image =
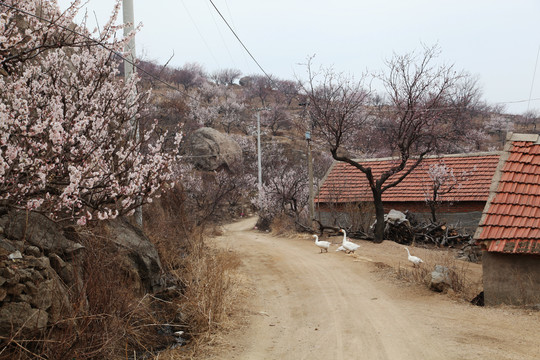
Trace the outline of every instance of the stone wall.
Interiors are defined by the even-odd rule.
[[[84,236],[79,236],[77,229],[72,226],[63,227],[36,213],[27,214],[0,208],[0,336],[7,338],[14,333],[22,334],[27,331],[43,330],[70,317],[73,309],[72,298],[86,297],[84,282],[88,280],[82,268],[90,268],[89,251],[83,244],[96,243],[88,228],[78,228]],[[136,294],[157,293],[165,289],[165,279],[157,250],[142,231],[125,219],[119,218],[100,222],[101,228],[98,235],[107,246],[100,247],[103,259],[113,259],[116,268],[123,276],[121,285]]]

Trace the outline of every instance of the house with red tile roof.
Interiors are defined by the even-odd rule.
[[[494,305],[503,303],[519,305],[526,304],[540,304],[540,134],[509,134],[491,185],[489,197],[474,238],[484,251],[482,256],[483,272],[484,300],[486,305]]]
[[[430,168],[443,164],[454,174],[454,182],[452,190],[439,196],[440,204],[438,211],[438,220],[453,224],[458,224],[474,233],[489,195],[489,188],[499,160],[500,152],[476,153],[444,155],[428,157],[401,182],[396,186],[385,191],[382,196],[385,212],[395,209],[403,212],[407,210],[420,217],[431,218],[430,209],[426,200],[432,196],[433,181],[430,177]],[[333,226],[349,226],[354,225],[354,219],[358,214],[351,213],[373,202],[372,193],[364,173],[351,165],[343,162],[334,162],[323,180],[315,200],[317,215],[323,224]],[[388,169],[400,159],[390,158],[380,158],[360,161],[365,167],[371,168],[375,178]],[[388,181],[392,181],[392,176]]]

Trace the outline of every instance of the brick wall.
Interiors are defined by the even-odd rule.
[[[484,202],[460,202],[452,204],[446,204],[437,210],[437,220],[445,223],[450,226],[465,230],[470,234],[474,234],[480,220],[485,204]],[[317,207],[317,216],[322,223],[326,225],[340,227],[349,227],[355,223],[359,214],[353,214],[352,211],[358,211],[356,206],[346,205],[335,205],[329,206],[322,204]],[[410,202],[406,203],[400,202],[384,203],[385,213],[388,213],[392,209],[404,212],[407,210],[412,213],[421,221],[429,221],[431,218],[431,213],[429,207],[423,202]],[[369,216],[371,223],[374,221],[374,213],[372,210],[371,213],[363,212],[365,216]]]

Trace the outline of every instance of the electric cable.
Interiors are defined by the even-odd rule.
[[[212,5],[216,11],[220,16],[225,23],[244,49],[268,79],[273,83],[275,83],[273,79],[264,69],[252,54],[239,37],[234,30],[230,25],[217,7],[214,3],[213,0],[209,0]]]
[[[54,26],[58,27],[75,35],[77,35],[99,46],[113,54],[121,59],[126,62],[134,66],[137,70],[169,88],[184,95],[193,100],[198,101],[200,100],[183,91],[171,85],[160,78],[148,72],[134,62],[130,60],[117,51],[111,49],[104,43],[87,35],[81,33],[69,28],[69,27],[55,23],[53,21],[31,13],[14,6],[8,4],[1,0],[0,1],[0,5],[4,6],[25,15],[30,16]]]

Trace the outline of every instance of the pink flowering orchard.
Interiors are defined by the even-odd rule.
[[[3,205],[40,212],[56,220],[75,220],[82,225],[92,219],[105,219],[132,212],[137,206],[149,202],[163,184],[172,181],[171,168],[176,155],[164,152],[163,145],[166,134],[154,135],[155,124],[146,124],[145,109],[149,94],[136,92],[138,80],[135,76],[126,83],[118,74],[118,54],[122,52],[124,42],[113,37],[119,28],[113,26],[120,6],[117,2],[110,21],[99,34],[90,34],[83,28],[74,28],[73,21],[79,2],[62,14],[54,1],[24,0],[7,0],[0,4],[0,198]],[[140,140],[136,140],[133,119],[139,124]],[[89,40],[91,35],[98,40]]]

